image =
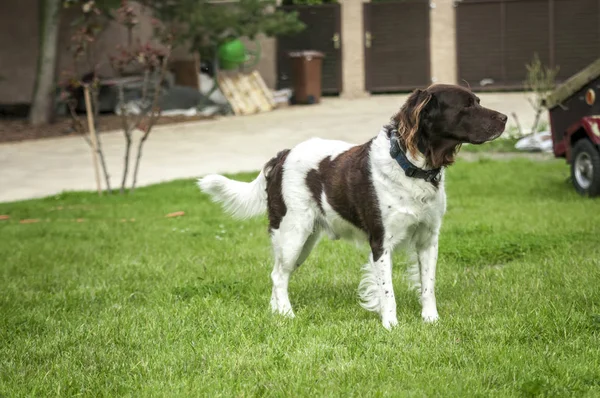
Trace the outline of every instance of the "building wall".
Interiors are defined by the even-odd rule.
[[[440,83],[455,84],[457,80],[456,56],[455,9],[453,0],[431,0],[430,5],[430,54],[432,83]],[[364,34],[362,5],[365,0],[340,0],[342,7],[343,71],[343,97],[354,98],[368,95],[365,87],[364,46],[363,34]]]
[[[21,0],[17,1],[0,1],[0,104],[30,103],[32,99],[37,65],[39,32],[38,25],[39,2],[35,0]],[[57,70],[57,78],[60,82],[63,72],[77,70],[81,75],[91,71],[91,65],[83,60],[78,62],[76,68],[69,48],[70,23],[76,13],[76,9],[63,11],[59,36]],[[100,74],[107,77],[113,76],[114,72],[109,63],[108,55],[115,52],[117,45],[127,43],[127,32],[125,28],[116,23],[111,23],[102,34],[95,46]],[[275,87],[276,67],[275,39],[259,37],[262,49],[261,59],[257,67],[269,87]],[[144,42],[152,38],[151,14],[140,9],[142,13],[134,32],[134,37]],[[187,48],[176,48],[173,52],[172,60],[193,59],[192,55]]]
[[[341,6],[341,22],[342,30],[341,34],[342,42],[342,91],[341,96],[347,98],[354,98],[363,97],[368,94],[365,89],[365,72],[364,49],[363,0],[340,0]]]
[[[261,75],[268,87],[272,89],[276,88],[277,70],[277,53],[276,49],[277,43],[275,38],[270,38],[260,34],[257,38],[261,48],[261,52],[259,61],[255,68]],[[244,41],[250,50],[254,50],[255,43],[246,39]]]
[[[33,92],[38,54],[38,0],[20,0],[18,1],[0,1],[0,103],[30,103]],[[352,98],[367,95],[365,84],[362,0],[340,0],[341,5],[343,52],[343,87],[342,96]],[[455,9],[452,0],[431,0],[431,69],[433,82],[456,83]],[[96,45],[98,55],[100,73],[105,76],[114,75],[106,56],[114,51],[117,44],[126,42],[126,30],[114,22],[104,33]],[[276,87],[276,39],[259,36],[262,49],[260,61],[256,67],[270,88]],[[59,80],[62,71],[73,69],[73,61],[68,49],[69,39],[69,24],[75,10],[65,12],[61,25],[57,74]],[[144,13],[134,35],[144,41],[152,38],[152,28],[149,13]],[[173,59],[191,59],[192,55],[184,48],[174,49]],[[81,61],[78,66],[79,73],[85,73],[91,69]]]
[[[31,101],[34,85],[34,78],[36,70],[38,55],[38,40],[39,32],[37,20],[38,16],[38,0],[21,0],[19,1],[0,1],[0,103],[27,103]]]
[[[430,13],[430,45],[431,75],[432,83],[457,84],[457,64],[455,11],[454,0],[434,0],[430,2],[431,6]]]

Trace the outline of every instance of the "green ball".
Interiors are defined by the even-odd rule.
[[[247,59],[247,51],[245,46],[240,39],[233,39],[223,44],[218,47],[217,52],[219,63],[220,69],[227,70],[235,69],[244,63]]]

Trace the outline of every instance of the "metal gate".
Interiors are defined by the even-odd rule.
[[[368,92],[385,92],[411,90],[418,87],[428,86],[430,82],[430,70],[429,39],[430,35],[429,18],[430,7],[428,0],[406,0],[399,2],[363,3],[364,27],[365,68],[365,85]]]
[[[544,65],[560,67],[557,81],[565,80],[592,62],[600,56],[600,0],[463,0],[457,2],[456,23],[458,69],[459,80],[467,81],[470,86],[483,89],[522,88],[526,75],[526,64],[530,63],[535,53],[539,55],[541,61]]]
[[[291,67],[288,55],[289,51],[314,50],[325,53],[322,68],[322,92],[328,94],[339,94],[342,90],[342,54],[341,19],[340,4],[334,3],[315,6],[300,5],[280,7],[285,11],[295,11],[302,22],[306,24],[306,28],[296,35],[282,36],[277,39],[277,85],[278,89],[291,87]]]

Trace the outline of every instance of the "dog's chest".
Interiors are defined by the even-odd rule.
[[[442,186],[438,189],[423,190],[413,187],[404,188],[392,187],[379,184],[377,191],[381,217],[385,232],[386,240],[396,243],[405,242],[412,239],[420,232],[433,230],[440,225],[445,209],[445,194]]]

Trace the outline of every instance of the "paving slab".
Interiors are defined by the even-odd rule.
[[[364,142],[374,136],[404,102],[406,95],[378,95],[359,99],[324,98],[322,104],[306,106],[294,106],[256,115],[235,117],[231,116],[205,121],[159,126],[154,129],[145,146],[138,181],[140,186],[181,178],[197,177],[209,173],[231,173],[257,170],[277,152],[312,137],[339,139],[357,143]],[[95,190],[95,183],[90,150],[82,137],[65,137],[0,145],[0,202],[42,197],[73,190]],[[510,115],[514,111],[525,128],[531,125],[534,115],[525,93],[481,93],[481,104]],[[122,174],[124,143],[122,133],[112,132],[101,135],[113,187],[119,185]],[[509,116],[509,125],[514,123]]]

